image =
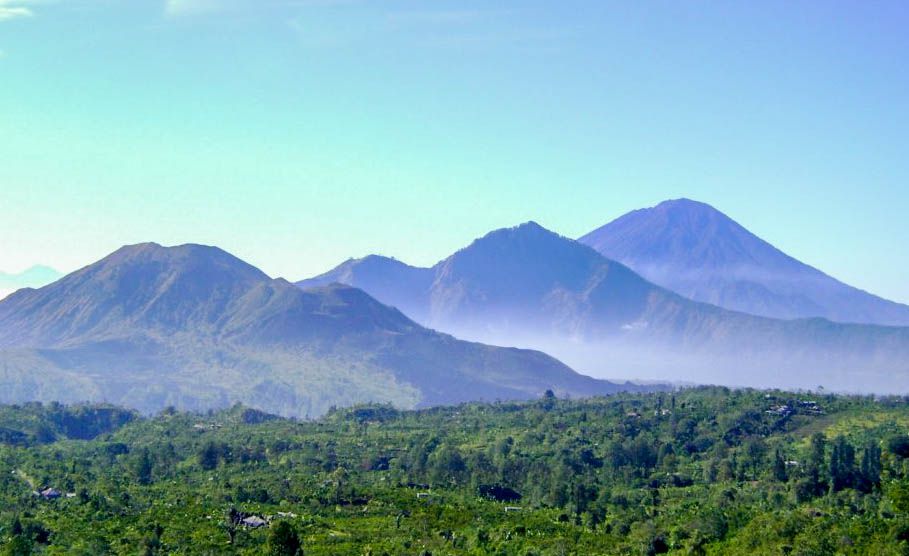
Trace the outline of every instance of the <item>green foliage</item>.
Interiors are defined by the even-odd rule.
[[[888,440],[888,448],[889,452],[901,458],[909,458],[909,435],[899,435],[893,437]]]
[[[219,554],[395,555],[438,554],[902,554],[909,548],[909,459],[902,457],[900,436],[909,415],[905,400],[828,396],[699,388],[670,393],[628,394],[585,400],[566,400],[546,395],[537,402],[472,404],[404,412],[382,404],[333,411],[318,421],[291,421],[241,407],[200,415],[169,410],[151,418],[112,419],[113,407],[90,417],[92,410],[34,405],[0,407],[0,426],[25,438],[0,445],[0,554]],[[36,431],[46,426],[56,440],[39,440]],[[60,497],[33,495],[51,486]],[[81,427],[64,428],[60,414]],[[73,439],[91,430],[94,439]]]
[[[201,468],[205,470],[212,470],[216,468],[221,457],[221,453],[222,449],[213,442],[209,441],[201,449],[198,457]]]
[[[267,553],[272,556],[302,556],[303,552],[302,546],[302,542],[296,530],[287,521],[281,521],[272,528],[269,534],[267,544]]]
[[[22,405],[0,406],[0,444],[19,446],[50,443],[60,439],[72,439],[89,440],[116,430],[137,418],[136,412],[102,404],[64,406],[58,403],[43,404],[39,402],[30,402]]]

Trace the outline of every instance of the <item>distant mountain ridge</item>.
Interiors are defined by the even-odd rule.
[[[469,343],[422,327],[358,289],[336,283],[304,291],[282,279],[273,280],[258,269],[217,248],[197,245],[166,247],[151,243],[127,246],[45,288],[21,290],[0,302],[0,403],[30,400],[107,401],[152,412],[169,405],[193,409],[221,407],[238,402],[283,415],[316,416],[332,406],[380,400],[407,407],[478,400],[534,398],[549,388],[564,395],[579,396],[616,392],[620,386],[580,375],[544,353]]]
[[[368,292],[375,297],[397,308],[410,317],[420,322],[428,321],[429,294],[434,278],[433,269],[410,266],[393,258],[376,255],[370,255],[359,259],[349,259],[327,273],[314,278],[297,282],[297,285],[303,288],[328,285],[334,283],[353,285]]]
[[[845,284],[789,256],[758,237],[721,212],[707,204],[685,199],[662,202],[654,207],[632,211],[581,237],[578,241],[592,247],[605,256],[625,264],[649,280],[689,298],[756,315],[787,319],[821,317],[838,322],[909,326],[909,306],[889,301]]]
[[[424,325],[480,341],[529,347],[550,352],[579,370],[603,376],[630,376],[756,386],[816,387],[819,383],[832,388],[904,392],[909,390],[909,328],[836,324],[822,319],[784,321],[749,315],[690,300],[650,282],[622,264],[602,256],[591,247],[553,233],[530,221],[520,226],[493,231],[428,269],[416,269],[396,261],[377,262],[375,257],[349,261],[323,275],[297,283],[303,287],[341,281],[375,294],[380,301],[402,309]],[[397,277],[390,282],[386,271],[381,280],[369,270],[380,267]]]
[[[35,265],[19,273],[8,273],[0,272],[0,299],[13,292],[19,289],[29,287],[40,287],[48,284],[62,277],[62,274],[54,269],[43,265]]]

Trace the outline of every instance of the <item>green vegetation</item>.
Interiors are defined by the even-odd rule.
[[[0,409],[0,554],[278,554],[282,555],[561,554],[909,554],[909,406],[904,398],[878,399],[700,388],[671,393],[629,394],[586,400],[561,400],[549,395],[535,402],[463,405],[405,412],[386,405],[334,410],[318,421],[298,423],[239,406],[205,416],[168,410],[148,420],[111,407],[9,406]]]

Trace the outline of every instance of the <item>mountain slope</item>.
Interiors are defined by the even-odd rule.
[[[350,259],[324,274],[296,283],[302,288],[328,285],[334,283],[348,284],[366,291],[384,303],[397,308],[412,318],[422,322],[428,316],[425,311],[428,306],[429,292],[433,279],[432,269],[413,267],[391,258],[375,255],[371,255],[360,259]]]
[[[752,314],[777,318],[823,317],[834,321],[903,326],[909,326],[909,307],[886,300],[842,283],[814,268],[804,264],[780,251],[709,205],[685,199],[662,202],[655,207],[633,211],[580,238],[580,242],[590,246],[608,258],[622,262],[649,280],[689,298]]]
[[[531,222],[517,227],[492,232],[434,266],[429,291],[408,292],[408,280],[401,280],[398,288],[375,293],[380,301],[415,307],[423,324],[464,337],[486,342],[533,347],[551,353],[579,369],[602,376],[627,376],[725,383],[734,385],[814,387],[820,384],[840,389],[874,389],[884,391],[909,390],[909,328],[837,324],[820,319],[785,321],[748,315],[689,300],[646,280],[622,264],[605,258],[587,245],[554,234]],[[353,275],[353,285],[368,288],[369,280],[364,271]]]
[[[406,406],[452,403],[477,399],[509,399],[535,397],[547,389],[575,396],[610,393],[618,386],[579,375],[558,361],[540,352],[486,346],[462,341],[424,328],[360,290],[337,284],[304,291],[283,280],[276,280],[218,248],[191,245],[168,248],[151,243],[125,247],[98,262],[39,290],[21,290],[0,303],[0,403],[26,400],[109,401],[151,411],[170,405],[198,409],[222,406],[238,401],[283,415],[319,415],[329,407],[367,401],[386,401]]]

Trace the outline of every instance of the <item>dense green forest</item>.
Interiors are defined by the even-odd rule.
[[[0,408],[0,554],[271,554],[436,555],[453,554],[552,555],[631,554],[909,554],[909,407],[906,399],[697,388],[663,393],[619,395],[585,400],[562,400],[550,395],[533,402],[465,405],[404,412],[388,406],[365,406],[333,411],[318,421],[296,422],[243,407],[202,415],[167,410],[150,419],[115,407],[26,404]]]

